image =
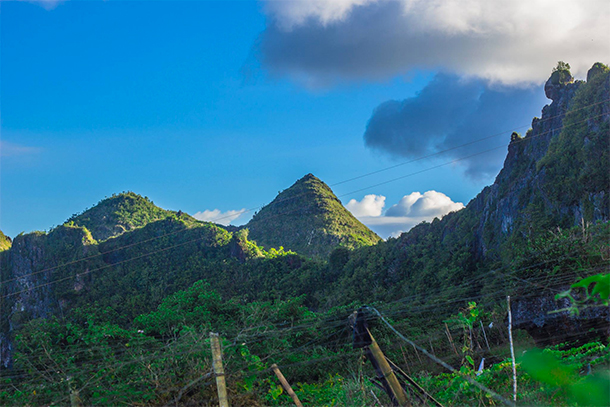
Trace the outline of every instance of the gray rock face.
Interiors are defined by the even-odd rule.
[[[484,189],[468,206],[479,214],[480,223],[475,233],[478,238],[478,245],[482,250],[481,256],[486,256],[489,250],[498,249],[500,244],[514,231],[517,221],[522,226],[529,221],[523,210],[536,199],[543,201],[547,211],[570,216],[573,220],[572,227],[581,224],[584,210],[581,202],[566,205],[558,202],[548,195],[546,173],[544,168],[538,168],[538,163],[547,153],[552,140],[560,134],[563,128],[563,122],[574,96],[580,87],[585,86],[583,82],[555,84],[549,79],[544,87],[548,97],[554,101],[543,108],[541,118],[533,118],[532,128],[523,139],[515,140],[510,143],[503,168],[492,185]],[[589,195],[589,201],[593,203],[593,222],[608,221],[608,210],[603,207],[608,191],[600,191]],[[600,118],[587,123],[591,132],[598,131],[600,121],[610,121],[610,115],[606,114]],[[610,99],[610,86],[607,79],[599,99],[606,100]],[[609,113],[610,104],[606,103],[603,108],[605,113]]]
[[[0,333],[0,366],[6,368],[12,364],[12,355],[11,332],[18,328],[27,321],[38,318],[44,318],[61,311],[62,305],[56,300],[55,291],[58,287],[77,290],[82,289],[83,282],[79,272],[86,266],[82,263],[57,269],[58,261],[65,262],[66,258],[78,259],[98,252],[87,244],[89,237],[82,228],[60,226],[51,233],[36,232],[15,237],[11,250],[4,254],[8,272],[1,292],[10,294],[3,306],[1,326],[5,328]],[[47,283],[58,280],[60,281],[52,285]]]
[[[523,138],[512,136],[503,168],[492,185],[488,186],[461,211],[444,217],[436,228],[425,226],[415,228],[401,237],[398,243],[400,251],[409,246],[417,246],[424,238],[442,245],[446,236],[453,235],[451,241],[461,241],[454,235],[473,236],[473,241],[465,240],[469,257],[460,271],[466,274],[473,272],[472,263],[487,264],[506,260],[501,257],[510,251],[508,245],[516,244],[540,237],[542,233],[556,227],[567,228],[590,222],[609,222],[610,208],[608,201],[610,185],[604,185],[602,173],[610,173],[610,162],[594,159],[603,155],[591,153],[593,149],[606,151],[610,148],[602,133],[610,123],[610,76],[604,66],[597,66],[588,75],[594,81],[589,84],[580,81],[574,82],[571,76],[555,72],[545,85],[545,92],[552,102],[544,107],[540,118],[533,118],[532,128]],[[565,308],[567,304],[555,303],[552,295],[539,297],[519,305],[520,326],[528,330],[539,342],[558,335],[557,329],[573,334],[586,331],[591,327],[600,332],[608,329],[607,313],[602,315],[600,310],[588,311],[576,317],[565,313],[546,315],[550,311]],[[571,168],[563,174],[557,168],[571,160],[565,151],[580,157],[576,163],[590,168],[591,172],[580,172],[582,168]],[[596,180],[583,187],[582,173],[598,175]],[[433,230],[441,234],[440,240],[428,239]],[[564,122],[574,126],[574,131],[564,131]],[[568,195],[563,190],[575,191]],[[563,183],[562,175],[569,181]],[[581,110],[574,110],[576,104]]]
[[[576,315],[566,311],[557,312],[557,310],[567,309],[571,304],[567,299],[555,300],[552,294],[525,298],[520,298],[515,300],[512,305],[513,323],[514,329],[524,329],[534,338],[538,345],[551,345],[573,341],[586,342],[600,338],[607,338],[610,333],[610,312],[608,307],[602,306],[584,308]]]
[[[544,88],[546,97],[554,101],[559,98],[563,96],[563,88],[569,84],[573,83],[574,79],[570,73],[566,70],[559,70],[555,71],[547,81]]]

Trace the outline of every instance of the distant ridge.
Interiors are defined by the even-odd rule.
[[[98,204],[78,215],[73,215],[67,222],[75,225],[84,227],[88,229],[96,240],[100,241],[120,235],[125,232],[148,224],[155,221],[165,218],[173,212],[158,207],[151,201],[147,198],[132,192],[124,192],[98,202]]]
[[[283,246],[285,248],[307,256],[322,257],[329,255],[334,248],[339,247],[354,248],[371,245],[378,243],[382,239],[356,219],[343,205],[327,185],[312,174],[307,174],[293,185],[279,194],[272,202],[261,209],[246,226],[250,231],[249,237],[266,248]]]

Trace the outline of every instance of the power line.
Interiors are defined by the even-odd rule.
[[[169,236],[188,230],[193,229],[188,227],[183,229],[179,229],[175,231],[134,243],[123,246],[107,251],[52,267],[47,268],[34,272],[25,274],[9,279],[2,281],[3,284],[21,279],[28,276],[34,275],[64,267],[78,263],[131,247]],[[489,149],[463,157],[458,158],[435,166],[411,173],[363,188],[340,195],[338,197],[346,196],[403,179],[446,166],[505,147],[505,145],[502,145]],[[548,130],[539,134],[514,141],[513,144],[525,142],[535,138],[569,126],[578,124],[603,116],[610,114],[606,113],[588,118],[578,122]],[[278,203],[295,199],[304,194],[300,194],[275,202]],[[273,215],[275,217],[296,211],[297,209]],[[259,209],[262,207],[258,207],[253,209],[248,209],[242,213],[250,212],[255,209]],[[193,242],[204,239],[199,238],[185,243]],[[105,266],[99,269],[107,268],[113,265]],[[138,256],[132,259],[137,259],[144,256]],[[129,259],[118,263],[117,264],[129,261]],[[89,274],[89,272],[81,273],[82,274]],[[214,220],[224,219],[222,217]],[[170,246],[168,249],[174,248]],[[154,254],[154,251],[149,254]],[[590,106],[601,103],[600,102]]]
[[[497,137],[513,131],[517,129],[528,127],[530,125],[521,125],[515,127],[510,130],[506,130],[492,135],[481,138],[443,150],[427,155],[419,157],[403,162],[377,170],[329,185],[332,187],[346,183],[379,173],[419,161],[425,159],[430,158],[464,147],[483,141]],[[566,116],[575,112],[601,104],[610,101],[610,98],[602,101],[578,108],[565,113],[549,117],[538,121],[538,123],[543,123],[547,121],[555,119],[559,117]]]
[[[432,360],[454,373],[457,373],[457,370],[425,349],[409,339],[394,328],[381,314],[378,310],[373,307],[369,307],[369,309],[373,310],[386,325],[403,340],[416,348],[425,355]],[[514,406],[514,403],[512,403],[502,396],[494,391],[490,389],[468,376],[461,376],[467,381],[490,395],[497,400],[508,406]]]
[[[334,186],[339,185],[395,168],[411,163],[436,156],[457,149],[499,136],[509,131],[498,133],[431,154],[419,157],[409,161],[397,164],[342,181],[329,185]],[[61,265],[50,267],[28,274],[23,275],[19,277],[20,278],[52,270],[88,260],[131,247],[176,234],[189,229],[190,228],[184,228],[120,247],[104,252],[68,262]],[[345,196],[366,190],[367,189],[382,185],[448,165],[479,155],[505,147],[505,143],[503,145],[474,154],[466,157],[458,158],[447,163],[441,164],[437,166],[400,177],[341,195],[339,197]],[[610,101],[610,98],[561,114],[540,120],[538,123],[542,123],[559,117],[566,116],[580,110],[592,107]],[[554,129],[548,130],[535,136],[526,137],[522,139],[513,142],[513,143],[526,141],[531,139],[564,127],[565,126],[561,126]],[[215,222],[226,219],[231,218],[231,215],[226,215],[210,220],[210,222]],[[264,206],[259,206],[242,211],[242,214],[251,212],[262,208]],[[19,278],[15,278],[3,281],[3,283],[15,281]],[[607,115],[607,113],[596,116],[586,119],[588,120],[602,116]],[[299,195],[288,198],[289,199],[295,199]],[[525,125],[516,128],[527,127]],[[573,125],[581,122],[571,123]]]

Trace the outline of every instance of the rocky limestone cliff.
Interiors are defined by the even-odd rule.
[[[556,71],[545,84],[545,93],[553,102],[542,109],[541,118],[533,118],[531,129],[524,138],[514,137],[510,144],[503,168],[492,185],[484,189],[468,206],[467,210],[473,210],[478,216],[479,222],[475,232],[480,256],[493,255],[510,237],[524,239],[538,219],[533,217],[547,217],[548,223],[561,227],[577,226],[584,222],[605,222],[609,219],[608,198],[609,185],[596,184],[594,188],[584,192],[580,198],[560,199],[552,190],[559,188],[566,190],[570,185],[561,185],[561,179],[550,179],[545,163],[555,158],[548,155],[571,155],[571,151],[548,151],[554,141],[559,143],[561,136],[580,125],[579,132],[597,134],[602,148],[608,149],[608,135],[600,133],[603,126],[609,123],[610,76],[607,69],[594,66],[588,76],[590,82],[574,81],[571,75],[558,81]],[[585,100],[575,105],[575,98],[579,92],[583,95],[587,93],[596,93],[596,100]],[[573,149],[584,149],[587,142],[584,137],[581,145],[575,145]],[[606,172],[610,170],[610,163],[599,162]]]
[[[3,267],[1,291],[3,295],[0,328],[0,344],[1,366],[8,367],[11,363],[11,346],[9,333],[18,328],[23,322],[37,318],[45,318],[54,313],[61,312],[66,304],[57,300],[57,293],[68,290],[80,291],[84,285],[82,279],[79,275],[93,265],[93,262],[69,265],[70,261],[97,254],[98,250],[91,235],[85,228],[73,226],[60,226],[49,233],[37,232],[17,236],[14,240],[11,249],[3,253],[2,263]],[[59,268],[58,264],[69,263]]]
[[[417,226],[397,240],[391,269],[385,272],[390,280],[392,270],[406,282],[401,292],[408,292],[426,287],[440,287],[448,281],[455,284],[471,279],[483,270],[513,263],[515,253],[528,251],[531,242],[562,229],[579,226],[608,223],[610,216],[610,102],[610,69],[602,64],[595,64],[588,73],[586,82],[573,80],[569,72],[554,73],[545,84],[545,93],[553,102],[543,108],[541,117],[533,119],[531,128],[524,137],[513,133],[503,168],[492,185],[488,186],[461,211],[449,214],[442,219]],[[548,311],[562,308],[565,304],[555,303],[554,293],[539,292],[537,298],[519,303],[519,317],[523,328],[528,330],[540,343],[545,341],[544,335],[563,330],[568,337],[593,324],[600,333],[609,329],[607,315],[585,313],[577,318],[563,314],[549,316]],[[529,273],[546,272],[532,268]],[[599,269],[591,269],[588,273],[599,273]]]
[[[610,335],[610,310],[604,306],[599,306],[584,308],[577,314],[570,313],[568,309],[571,305],[569,300],[565,298],[556,301],[553,295],[548,294],[537,296],[530,296],[513,300],[512,307],[513,328],[526,330],[540,346],[554,345],[567,342],[577,342],[584,343],[601,338],[607,339]],[[569,285],[562,288],[567,290]]]

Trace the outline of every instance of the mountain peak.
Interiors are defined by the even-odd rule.
[[[94,206],[86,210],[80,214],[73,215],[67,222],[71,222],[76,225],[85,227],[91,232],[93,237],[97,240],[105,240],[111,237],[117,236],[127,231],[144,226],[149,223],[167,217],[171,212],[158,207],[149,199],[133,192],[128,191],[103,199]]]
[[[282,246],[287,249],[293,250],[301,254],[317,257],[323,257],[329,254],[337,246],[352,248],[374,244],[381,239],[346,210],[330,188],[322,181],[310,173],[298,180],[289,188],[281,192],[271,203],[260,210],[246,226],[250,231],[250,236],[260,244],[268,248]]]
[[[309,173],[307,174],[297,181],[297,183],[302,182],[304,182],[310,180],[321,182],[323,182],[322,181],[311,173]]]

